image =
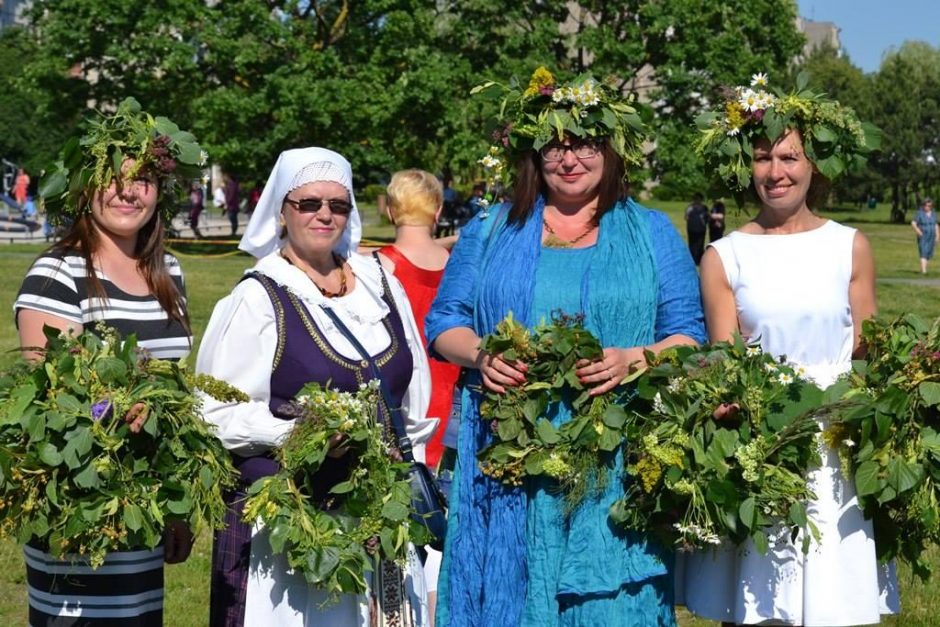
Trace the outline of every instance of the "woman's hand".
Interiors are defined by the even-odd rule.
[[[330,437],[329,442],[330,449],[327,453],[327,456],[333,459],[337,459],[345,455],[349,450],[346,434],[338,433]]]
[[[480,350],[475,361],[476,367],[480,370],[484,385],[489,389],[500,394],[505,393],[507,387],[516,387],[525,383],[525,374],[528,368],[522,361],[505,361],[501,355],[496,355]]]
[[[124,421],[129,424],[130,431],[133,433],[139,433],[141,430],[149,415],[149,408],[144,402],[137,402],[124,414]]]
[[[724,420],[730,420],[735,418],[740,409],[740,405],[737,403],[721,403],[713,412],[714,419],[719,421]]]
[[[601,359],[592,362],[583,360],[577,364],[578,368],[576,373],[582,383],[591,387],[589,394],[595,396],[606,393],[619,385],[626,376],[646,364],[644,353],[647,347],[639,346],[628,348],[605,348]]]
[[[187,523],[183,521],[175,520],[168,522],[164,531],[164,556],[165,562],[171,564],[184,562],[190,555],[193,545],[195,539]]]

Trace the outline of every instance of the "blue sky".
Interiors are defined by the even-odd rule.
[[[811,20],[833,22],[841,29],[840,39],[852,62],[866,72],[878,71],[883,53],[908,40],[917,40],[926,42],[940,49],[940,0],[798,0],[800,15]]]

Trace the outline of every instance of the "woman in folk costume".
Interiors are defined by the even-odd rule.
[[[456,476],[450,498],[450,522],[438,595],[437,621],[439,626],[536,625],[674,625],[671,554],[645,535],[621,532],[609,521],[609,506],[624,495],[621,451],[607,459],[611,479],[567,516],[556,485],[536,480],[515,489],[481,474],[475,454],[492,440],[490,426],[480,419],[480,384],[497,393],[526,382],[526,365],[480,350],[480,342],[508,313],[531,328],[558,310],[570,315],[583,315],[585,326],[605,345],[602,358],[581,366],[576,373],[595,395],[611,392],[644,358],[644,352],[705,339],[697,274],[684,243],[665,215],[646,209],[628,197],[625,181],[626,167],[640,163],[643,125],[629,101],[588,77],[560,86],[546,69],[538,69],[526,90],[507,90],[503,140],[482,162],[497,171],[515,167],[514,201],[482,212],[463,229],[425,326],[432,350],[471,371],[463,394]],[[550,406],[549,417],[557,425],[572,417],[569,403]],[[484,90],[502,88],[489,83]]]
[[[851,358],[858,353],[862,321],[876,314],[874,264],[869,243],[862,233],[816,214],[824,201],[831,181],[877,146],[878,129],[861,123],[852,110],[802,87],[795,93],[768,93],[766,74],[756,74],[749,87],[739,87],[720,112],[701,119],[703,135],[698,148],[718,181],[741,202],[746,196],[761,207],[755,218],[724,238],[710,244],[700,264],[708,332],[712,341],[730,340],[736,331],[768,352],[802,366],[818,385],[826,387],[851,368]],[[837,452],[820,441],[821,464],[806,477],[815,498],[805,505],[809,518],[819,530],[819,539],[812,538],[804,554],[801,536],[794,539],[782,528],[766,555],[761,555],[750,541],[737,547],[726,543],[713,550],[693,552],[685,558],[685,574],[679,583],[691,612],[725,623],[824,626],[879,623],[880,614],[898,612],[898,601],[893,565],[878,565],[872,527],[859,508],[853,481],[845,478]]]
[[[278,471],[272,452],[295,426],[286,406],[306,382],[317,382],[336,390],[353,392],[372,377],[368,364],[322,308],[330,308],[377,363],[381,377],[404,412],[407,433],[416,445],[415,455],[421,460],[423,444],[434,430],[435,422],[425,419],[430,389],[427,361],[407,299],[398,281],[382,271],[376,260],[355,253],[361,234],[361,222],[353,194],[351,166],[340,154],[319,147],[283,151],[274,168],[239,246],[259,259],[247,278],[215,306],[201,348],[196,368],[234,384],[252,397],[248,403],[206,402],[205,418],[218,426],[218,433],[241,473],[240,489],[232,495],[228,527],[216,535],[212,558],[211,625],[362,625],[381,624],[426,625],[426,595],[421,566],[414,554],[394,582],[386,579],[367,596],[343,595],[338,603],[324,604],[328,594],[306,583],[302,574],[291,571],[282,555],[272,553],[263,528],[240,521],[246,489],[253,481]],[[322,477],[325,490],[342,479],[352,460],[338,440]]]

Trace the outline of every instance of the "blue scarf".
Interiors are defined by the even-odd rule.
[[[519,623],[525,603],[527,582],[525,533],[526,525],[526,496],[524,490],[507,487],[480,474],[475,453],[490,443],[492,435],[479,416],[480,394],[465,388],[463,393],[457,469],[451,496],[450,522],[445,561],[439,587],[438,624],[444,627],[482,626]],[[646,211],[630,199],[619,203],[601,217],[598,239],[588,270],[579,286],[586,327],[599,337],[603,346],[631,347],[653,342],[659,288]],[[490,333],[509,312],[530,327],[535,324],[531,313],[541,244],[544,200],[540,198],[525,224],[508,224],[505,220],[506,207],[495,207],[491,213],[488,239],[484,247],[481,275],[475,301],[475,332],[481,336]],[[631,555],[652,563],[658,551],[641,541],[630,547]],[[607,573],[607,579],[623,577],[618,584],[652,575],[647,566],[641,566],[630,573]],[[606,504],[601,518],[606,520]]]

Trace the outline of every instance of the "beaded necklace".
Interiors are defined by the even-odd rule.
[[[573,239],[569,240],[564,239],[558,236],[554,230],[547,221],[543,217],[543,225],[548,234],[544,242],[544,247],[555,248],[568,248],[573,246],[587,236],[597,228],[597,224],[592,222],[585,231]]]
[[[311,277],[307,275],[308,278],[325,298],[334,298],[344,296],[347,292],[347,280],[345,271],[343,269],[344,259],[333,251],[332,258],[337,267],[340,272],[340,289],[336,292],[330,291],[322,287]],[[280,256],[291,265],[295,265],[290,258],[285,255],[282,250]],[[331,273],[327,273],[327,277]]]

